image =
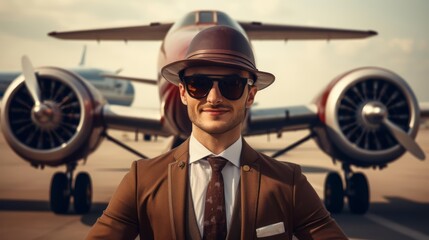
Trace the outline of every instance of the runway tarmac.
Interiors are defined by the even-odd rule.
[[[49,188],[52,175],[57,171],[65,171],[65,167],[40,169],[35,169],[16,155],[5,142],[2,134],[0,134],[0,239],[83,239],[87,232],[106,206],[114,190],[132,163],[137,157],[112,143],[105,140],[97,151],[89,157],[86,163],[80,162],[76,171],[86,171],[91,174],[93,185],[93,205],[90,213],[82,215],[72,213],[61,215],[56,215],[49,210]],[[408,153],[382,171],[369,169],[356,169],[365,173],[370,183],[371,205],[368,213],[364,215],[354,215],[349,212],[346,203],[343,213],[332,215],[351,239],[429,239],[429,170],[429,161],[418,161]],[[341,170],[341,164],[333,165],[330,158],[319,150],[313,141],[309,141],[277,159],[301,164],[304,172],[318,193],[322,198],[324,181],[327,173],[333,170]],[[306,135],[306,131],[284,133],[281,139],[277,139],[275,135],[252,137],[246,138],[249,143],[257,149],[265,153],[270,154]],[[146,142],[142,141],[134,142],[134,133],[111,132],[111,134],[129,145],[134,147],[150,157],[155,156],[164,151],[169,143],[169,139],[159,137],[156,141]],[[429,159],[429,128],[420,130],[417,140]]]

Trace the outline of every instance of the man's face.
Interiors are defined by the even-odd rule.
[[[245,84],[244,92],[240,98],[236,100],[230,100],[226,98],[221,94],[218,81],[214,81],[212,87],[206,96],[199,99],[191,97],[186,90],[185,86],[180,82],[179,86],[182,103],[187,105],[188,113],[190,119],[193,124],[193,131],[203,131],[210,134],[223,134],[232,131],[241,131],[241,126],[246,114],[246,109],[250,107],[252,104],[257,91],[256,87]],[[240,76],[246,78],[250,78],[250,74],[249,72],[237,69],[221,67],[193,67],[185,70],[184,77],[196,75],[214,75],[221,78],[219,75],[229,76],[234,75]]]

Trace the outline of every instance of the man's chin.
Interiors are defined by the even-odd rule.
[[[210,125],[212,126],[202,126],[202,130],[210,134],[217,135],[226,133],[234,128],[234,126],[227,125],[223,124],[220,124],[219,122],[215,125],[217,126]]]
[[[236,122],[232,120],[231,120],[227,122],[217,122],[216,124],[206,125],[202,128],[204,131],[210,134],[223,134],[227,133],[231,131],[236,131],[236,128],[240,127],[240,122]]]
[[[208,128],[204,129],[204,131],[210,134],[214,135],[218,135],[223,134],[229,131],[231,129],[229,128]]]

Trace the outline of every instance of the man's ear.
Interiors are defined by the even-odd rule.
[[[187,101],[186,90],[183,84],[181,83],[179,83],[179,88],[180,96],[181,100],[184,105],[187,105]]]
[[[246,108],[250,108],[254,101],[256,93],[257,93],[257,88],[255,86],[251,86],[246,100]]]

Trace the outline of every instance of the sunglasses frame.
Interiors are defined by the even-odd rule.
[[[250,78],[243,77],[237,74],[227,75],[205,74],[197,74],[195,75],[185,76],[181,75],[180,78],[186,90],[191,97],[197,99],[201,99],[207,97],[207,96],[213,87],[215,81],[217,81],[219,90],[222,96],[229,100],[233,100],[232,101],[240,99],[243,95],[246,84],[250,86],[254,86],[254,80]],[[225,89],[220,86],[224,86],[219,83],[222,81],[230,81],[232,80],[227,80],[228,76],[230,78],[235,78],[240,79],[244,83],[241,92],[237,98],[230,98],[224,95],[224,93]],[[211,83],[210,88],[205,92],[203,96],[197,97],[190,92],[188,86],[189,77],[190,78],[197,78],[200,77],[205,79],[200,81],[208,81],[208,79]]]

